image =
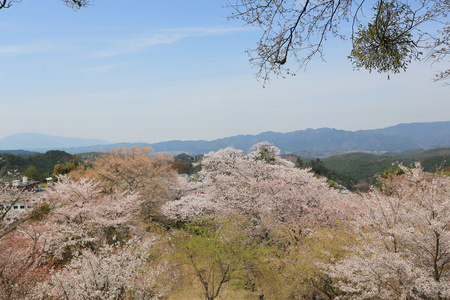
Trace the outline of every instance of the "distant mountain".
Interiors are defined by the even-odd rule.
[[[400,136],[412,140],[422,148],[425,147],[430,147],[450,145],[450,121],[445,122],[414,123],[405,124],[405,123],[381,129],[358,131],[364,134],[369,134],[377,133],[386,136],[398,137]]]
[[[209,141],[168,141],[151,144],[141,143],[137,144],[127,143],[110,144],[104,141],[80,139],[83,143],[67,138],[61,138],[61,146],[56,145],[55,139],[59,137],[54,137],[46,143],[43,137],[50,137],[41,135],[41,144],[31,144],[32,140],[28,138],[29,146],[25,138],[20,147],[11,148],[12,143],[6,148],[2,142],[9,137],[0,140],[0,149],[17,149],[40,151],[52,149],[65,151],[69,153],[79,153],[101,151],[108,151],[113,148],[128,147],[132,145],[143,146],[151,146],[157,152],[164,152],[172,154],[187,153],[192,155],[206,153],[228,147],[233,147],[237,149],[247,150],[256,143],[264,141],[271,142],[285,153],[294,153],[308,157],[325,157],[347,152],[365,151],[370,152],[398,152],[416,149],[424,149],[439,146],[450,146],[450,121],[444,122],[418,123],[402,124],[381,129],[352,131],[348,131],[326,128],[301,130],[287,133],[267,132],[256,135],[241,135]],[[66,139],[71,142],[73,146],[62,145]]]
[[[104,140],[97,139],[93,139],[75,138],[54,136],[34,133],[20,133],[18,134],[14,134],[1,139],[0,140],[0,149],[5,150],[16,150],[20,149],[27,150],[31,150],[40,152],[50,150],[58,150],[64,148],[76,147],[83,146],[88,146],[104,144],[111,144]]]
[[[257,142],[268,141],[280,148],[283,153],[296,153],[302,155],[307,154],[308,157],[323,157],[351,151],[394,152],[450,145],[450,121],[446,122],[418,123],[405,124],[374,130],[347,131],[328,128],[312,129],[301,130],[287,133],[266,132],[256,135],[241,135],[210,141],[169,141],[150,145],[157,151],[184,152],[191,154],[205,153],[228,147],[247,150]]]

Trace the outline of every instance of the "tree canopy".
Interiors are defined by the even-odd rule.
[[[75,10],[77,10],[82,7],[86,7],[86,6],[90,5],[90,1],[86,0],[61,0],[65,5]],[[14,3],[20,2],[20,0],[0,0],[0,9],[10,8]]]
[[[379,72],[396,73],[406,69],[411,61],[423,58],[433,63],[442,61],[449,52],[449,44],[450,23],[447,18],[450,11],[450,0],[434,0],[400,1],[378,0],[375,5],[370,1],[361,0],[351,1],[321,0],[314,1],[284,0],[236,0],[227,4],[234,11],[228,18],[243,20],[247,25],[260,27],[263,32],[256,48],[249,51],[250,62],[258,68],[257,77],[266,82],[271,75],[280,76],[294,74],[285,63],[292,60],[299,69],[307,66],[311,59],[318,57],[324,59],[324,44],[329,37],[352,41],[352,50],[349,57],[356,69],[364,68],[370,72],[374,70]],[[436,80],[447,79],[450,74],[450,70],[444,70],[436,74]]]

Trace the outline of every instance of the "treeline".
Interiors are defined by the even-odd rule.
[[[425,172],[435,172],[439,170],[450,173],[450,148],[435,148],[425,151],[394,153],[379,155],[364,153],[352,153],[337,155],[321,159],[310,159],[291,154],[282,157],[295,163],[297,168],[310,168],[316,174],[327,178],[333,187],[344,187],[350,190],[365,190],[371,184],[375,184],[379,175],[390,169],[395,169],[395,165],[398,161],[406,166],[411,165],[415,162],[420,162]],[[14,153],[0,153],[0,177],[5,177],[9,171],[17,170],[22,174],[34,180],[41,181],[55,173],[64,174],[72,170],[78,165],[78,161],[89,161],[97,159],[100,153],[85,153],[78,155],[74,155],[58,150],[52,150],[45,153],[18,152]],[[172,168],[176,170],[178,174],[186,174],[191,175],[200,171],[203,154],[193,156],[183,153],[173,157]]]

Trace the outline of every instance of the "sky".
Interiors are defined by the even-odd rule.
[[[267,131],[283,132],[324,127],[351,130],[383,128],[401,123],[442,121],[450,121],[450,86],[444,87],[442,82],[432,82],[435,72],[449,67],[448,60],[440,64],[421,62],[411,64],[406,73],[391,75],[390,80],[383,74],[354,71],[348,58],[350,42],[329,40],[324,49],[326,62],[316,59],[294,76],[284,79],[275,77],[263,89],[263,83],[255,78],[256,69],[249,64],[246,50],[254,48],[261,34],[260,29],[247,26],[241,21],[227,20],[230,10],[224,7],[226,0],[194,0],[141,1],[95,0],[93,5],[75,12],[57,0],[24,0],[0,12],[0,138],[16,133],[31,132],[59,136],[102,139],[112,142],[156,142],[174,140],[209,140],[242,134],[256,134]]]

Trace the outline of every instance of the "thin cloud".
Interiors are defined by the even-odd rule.
[[[186,28],[178,28],[164,29],[160,31],[163,32],[170,32],[185,33],[189,33],[195,35],[215,35],[226,34],[236,32],[245,32],[257,30],[256,28],[231,27],[190,27]]]
[[[172,44],[187,38],[201,37],[206,36],[227,34],[235,32],[240,32],[249,31],[249,29],[237,28],[202,28],[177,28],[160,30],[159,32],[149,36],[142,36],[111,41],[103,50],[97,51],[88,56],[91,58],[103,58],[116,56],[124,54],[137,52],[145,50],[154,46],[166,44]]]
[[[166,35],[156,34],[150,37],[145,37],[133,38],[118,40],[110,42],[103,50],[97,51],[88,56],[88,58],[104,58],[116,56],[129,53],[138,52],[149,48],[153,46],[164,44],[171,44],[181,40],[184,36],[176,35]]]
[[[32,43],[20,45],[8,45],[0,46],[0,56],[13,56],[33,53],[37,53],[53,51],[59,48],[60,47],[56,45],[46,41],[38,41]]]
[[[105,58],[142,51],[158,45],[168,44],[172,44],[188,38],[201,37],[215,35],[222,35],[237,32],[245,32],[253,29],[249,29],[232,27],[219,27],[215,28],[199,27],[197,28],[182,28],[164,29],[150,35],[143,35],[126,38],[121,38],[105,41],[100,45],[91,45],[99,50],[87,54],[87,58]],[[61,41],[55,42],[39,40],[31,43],[18,45],[0,45],[0,56],[14,56],[37,53],[53,52],[62,50],[67,51],[75,48],[88,49],[90,42],[86,41],[70,42],[66,41],[61,44]]]
[[[102,73],[120,66],[126,65],[126,63],[122,63],[118,64],[115,64],[100,66],[88,68],[74,72],[75,73]]]

